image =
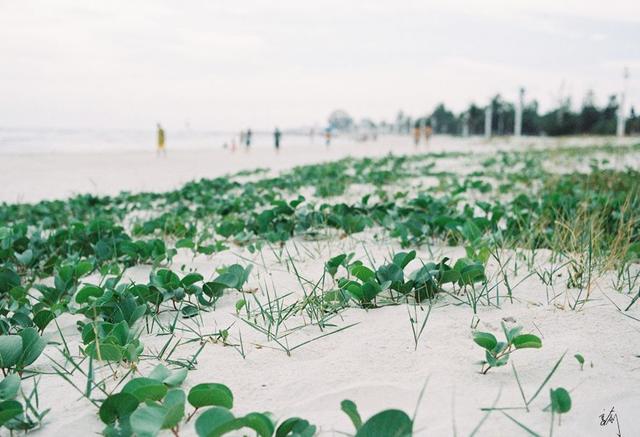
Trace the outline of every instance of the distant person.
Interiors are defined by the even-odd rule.
[[[414,128],[414,145],[417,147],[419,144],[421,133],[420,123],[419,121],[415,123]]]
[[[315,133],[314,128],[311,128],[309,132],[309,135],[311,144],[313,144],[314,140]]]
[[[327,147],[330,146],[331,140],[331,130],[330,128],[326,128],[325,131],[325,144]]]
[[[425,140],[426,144],[429,144],[430,139],[433,133],[433,130],[430,124],[427,124],[424,129]]]
[[[157,156],[160,156],[160,154],[164,155],[166,158],[165,139],[165,131],[164,131],[159,123],[157,123]]]
[[[275,147],[276,151],[279,151],[280,145],[281,135],[282,135],[280,130],[276,127],[274,133],[274,139]]]
[[[245,145],[247,149],[249,149],[251,145],[252,133],[251,129],[247,129],[245,136]]]
[[[245,131],[241,130],[243,131],[240,131],[239,140],[239,145],[240,147],[245,144]]]

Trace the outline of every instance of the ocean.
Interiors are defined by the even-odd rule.
[[[132,151],[156,151],[156,129],[142,130],[96,129],[42,129],[0,128],[0,154],[81,153]],[[189,150],[218,149],[231,146],[233,140],[239,147],[239,133],[207,131],[201,131],[190,129],[173,130],[165,129],[167,150]],[[324,138],[319,132],[311,136],[307,134],[282,132],[281,148],[294,147],[303,147],[313,145],[324,145]],[[274,148],[273,132],[255,132],[252,136],[252,148]],[[332,144],[338,144],[348,141],[348,138],[332,138]]]

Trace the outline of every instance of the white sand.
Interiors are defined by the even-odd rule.
[[[423,383],[428,380],[425,396],[416,415],[416,435],[445,436],[468,436],[484,415],[479,408],[491,406],[500,391],[499,407],[520,407],[523,403],[510,366],[493,369],[485,376],[478,373],[483,353],[472,341],[472,309],[446,296],[438,300],[415,351],[406,305],[371,310],[349,309],[333,320],[339,328],[358,321],[354,327],[303,346],[289,356],[235,316],[236,293],[227,293],[204,319],[203,334],[231,326],[231,342],[237,342],[241,331],[246,351],[246,360],[235,349],[218,344],[207,344],[198,359],[198,369],[190,372],[183,386],[187,388],[200,382],[226,383],[234,392],[236,414],[269,410],[281,418],[298,415],[320,426],[321,435],[340,435],[353,429],[338,405],[345,397],[356,402],[364,419],[385,408],[401,408],[412,414]],[[513,356],[526,395],[530,397],[565,350],[567,355],[550,382],[530,407],[530,412],[518,410],[509,413],[543,436],[549,434],[550,414],[541,410],[548,405],[549,388],[564,387],[572,391],[573,409],[554,430],[554,436],[615,436],[615,425],[600,427],[599,415],[615,405],[624,437],[640,436],[640,322],[622,315],[611,302],[625,308],[630,298],[613,290],[605,277],[592,292],[592,301],[576,312],[564,305],[567,292],[562,278],[554,292],[562,296],[549,305],[546,288],[534,275],[515,287],[513,304],[501,299],[501,308],[478,306],[479,328],[500,335],[500,319],[512,317],[529,332],[543,336],[543,349],[517,351]],[[118,155],[64,154],[47,156],[1,156],[0,200],[10,201],[65,197],[73,193],[115,193],[121,190],[167,190],[189,180],[258,167],[285,168],[292,165],[334,159],[351,154],[358,156],[385,154],[392,148],[381,143],[326,150],[321,145],[309,150],[240,152],[217,151],[190,153],[169,151],[169,157],[156,159],[153,153]],[[58,376],[42,377],[40,404],[52,410],[38,435],[86,436],[103,429],[94,408]],[[236,248],[222,253],[193,259],[190,252],[181,251],[172,264],[175,271],[184,263],[209,278],[220,265],[248,262],[238,256],[248,257],[257,262],[247,288],[275,287],[278,295],[294,292],[290,299],[303,293],[296,277],[265,248],[265,267],[261,257]],[[352,250],[364,261],[363,242],[379,265],[389,252],[401,250],[395,241],[374,242],[371,231],[341,240],[312,242],[296,239],[286,245],[302,275],[314,282],[321,277],[324,262],[331,256]],[[476,436],[527,435],[499,412],[492,413]],[[431,150],[494,150],[496,144],[487,146],[476,140],[460,141],[435,138]],[[461,248],[421,247],[417,257],[425,261],[439,260],[442,255],[464,256]],[[77,352],[76,317],[66,316],[58,321]],[[317,327],[306,327],[288,338],[292,345],[320,335]],[[167,338],[143,335],[146,352],[160,349]],[[130,279],[146,281],[151,267],[141,265],[127,271]],[[188,357],[199,348],[198,343],[180,347],[175,356]],[[413,152],[413,145],[398,145],[394,138],[394,153]],[[573,354],[582,353],[587,361],[582,372]],[[155,362],[146,359],[139,364],[143,373],[152,368]],[[192,422],[180,431],[183,436],[195,435]],[[41,371],[50,368],[46,356],[36,363]],[[629,315],[640,319],[640,305],[635,305]],[[290,329],[302,323],[301,317],[286,323]],[[535,261],[544,267],[544,252]],[[489,262],[488,272],[495,273],[496,266]],[[109,376],[108,367],[99,372]],[[527,272],[520,268],[520,279]],[[511,276],[512,285],[520,280]],[[53,340],[58,336],[49,328]]]

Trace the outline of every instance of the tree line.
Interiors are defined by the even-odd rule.
[[[543,113],[540,112],[538,102],[534,100],[523,105],[522,122],[522,135],[546,135],[550,136],[573,135],[614,135],[616,131],[619,102],[615,95],[610,96],[604,106],[596,105],[594,91],[589,91],[578,108],[574,110],[570,97],[562,98],[555,107]],[[465,133],[465,124],[468,135],[483,135],[485,127],[485,108],[472,103],[467,110],[457,114],[446,107],[444,103],[439,103],[431,114],[417,117],[412,117],[399,110],[394,122],[383,121],[376,124],[370,119],[366,118],[357,123],[344,111],[335,111],[329,118],[329,125],[340,130],[358,129],[375,127],[379,132],[398,133],[410,133],[416,125],[425,124],[430,125],[436,134],[461,135]],[[513,135],[515,121],[516,105],[506,100],[499,94],[491,98],[492,120],[492,135]],[[626,116],[625,133],[629,135],[640,135],[640,117],[632,107]]]

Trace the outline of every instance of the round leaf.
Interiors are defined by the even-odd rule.
[[[232,423],[235,419],[233,415],[228,409],[219,407],[214,407],[209,409],[199,416],[195,423],[195,427],[198,437],[214,437],[220,435],[219,429]]]
[[[138,398],[129,393],[120,393],[109,396],[100,406],[99,413],[100,419],[106,424],[110,424],[115,423],[116,420],[130,415],[135,411],[139,404]]]
[[[123,387],[122,392],[125,393],[129,393],[136,397],[141,402],[148,400],[160,400],[167,394],[167,387],[161,382],[150,378],[140,377],[131,380]]]
[[[484,332],[474,332],[474,342],[484,349],[491,351],[496,347],[497,343],[497,339],[493,334]]]
[[[21,380],[19,376],[15,374],[8,374],[0,383],[0,401],[4,401],[14,399],[18,392],[20,385]]]
[[[566,413],[570,411],[572,403],[571,398],[567,390],[561,387],[554,390],[551,389],[550,393],[553,411],[561,414]]]
[[[196,408],[200,408],[204,406],[218,406],[230,409],[233,407],[233,395],[230,389],[226,386],[222,384],[210,383],[203,383],[195,386],[189,391],[188,400],[191,405]]]
[[[75,298],[76,302],[80,304],[87,303],[92,297],[97,298],[103,295],[104,291],[103,289],[97,286],[93,285],[85,285],[82,289],[78,291]]]
[[[23,413],[23,409],[22,405],[18,402],[14,400],[9,400],[0,402],[0,426],[4,425],[6,422]]]

